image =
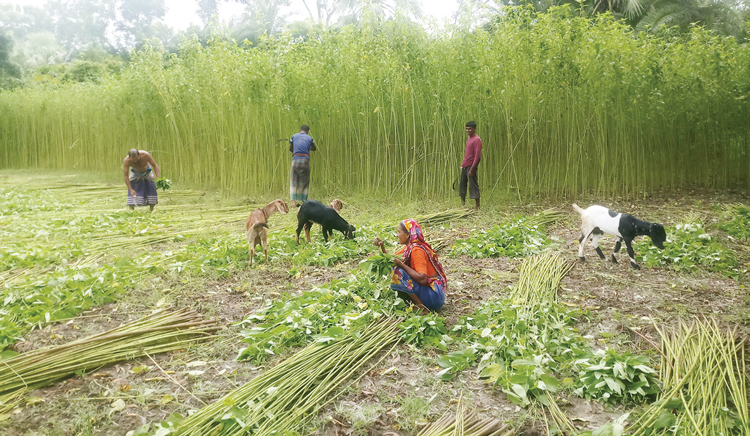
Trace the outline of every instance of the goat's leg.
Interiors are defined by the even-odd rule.
[[[296,231],[296,244],[299,245],[299,236],[301,231],[305,224],[304,222],[299,222]],[[308,236],[308,243],[309,241],[309,233],[306,229],[306,233]]]
[[[612,262],[616,264],[618,263],[616,259],[615,254],[618,253],[621,247],[623,239],[621,238],[619,238],[615,245],[614,250],[612,256]]]
[[[585,262],[585,258],[583,255],[583,250],[585,245],[588,238],[591,234],[591,230],[587,232],[582,232],[582,236],[579,240],[580,244],[579,245],[579,259],[583,262]]]
[[[305,229],[305,234],[307,242],[311,242],[310,231],[312,226],[312,222],[307,222],[304,227]]]
[[[624,241],[628,254],[629,254],[631,266],[635,269],[640,269],[640,266],[636,263],[635,259],[635,255],[634,251],[632,247],[632,239],[624,239]]]
[[[252,266],[254,256],[255,252],[255,247],[252,241],[250,241],[250,251],[249,266]]]
[[[264,253],[266,264],[268,264],[267,245],[267,235],[264,234],[261,240]]]
[[[324,241],[327,242],[328,242],[328,237],[329,229],[327,227],[323,227],[323,233]]]
[[[599,245],[599,240],[602,236],[602,234],[598,234],[594,233],[592,237],[592,244],[595,248],[596,251],[600,258],[601,259],[605,259],[605,257]]]
[[[254,251],[253,240],[251,237],[252,229],[250,229],[247,234],[248,241],[250,254],[249,262],[249,266],[252,266],[253,257]]]

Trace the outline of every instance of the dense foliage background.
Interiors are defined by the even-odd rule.
[[[567,7],[553,8],[542,14],[525,7],[505,10],[487,25],[472,30],[456,27],[430,33],[407,19],[376,20],[343,27],[320,26],[301,35],[291,31],[260,39],[256,46],[239,43],[221,33],[203,43],[196,37],[185,41],[174,54],[153,42],[130,54],[130,63],[120,72],[113,68],[93,81],[52,82],[0,92],[0,168],[30,167],[117,171],[129,147],[150,150],[169,178],[246,194],[283,193],[288,189],[289,155],[286,140],[302,124],[309,124],[320,149],[312,157],[312,195],[369,191],[415,195],[448,195],[459,170],[465,138],[464,122],[476,119],[484,146],[479,175],[485,196],[574,195],[586,190],[606,194],[630,194],[666,188],[747,186],[749,165],[748,98],[750,83],[750,55],[747,45],[697,26],[687,31],[640,32],[609,14],[583,16]]]

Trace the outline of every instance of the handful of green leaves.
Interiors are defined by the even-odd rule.
[[[161,189],[164,191],[171,188],[172,183],[171,180],[170,180],[163,177],[159,178],[155,178],[155,182],[157,190]]]
[[[365,272],[369,276],[375,278],[379,278],[390,275],[391,270],[394,266],[393,259],[396,257],[387,253],[379,253],[368,257],[360,262],[360,269]]]

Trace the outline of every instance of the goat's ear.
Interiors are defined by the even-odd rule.
[[[657,223],[653,223],[650,228],[650,232],[655,235],[659,237],[659,238],[666,239],[666,233],[665,229],[663,225]]]

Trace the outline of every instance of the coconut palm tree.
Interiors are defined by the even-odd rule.
[[[367,16],[369,16],[379,20],[399,13],[411,18],[418,19],[421,17],[421,6],[420,1],[416,0],[344,0],[339,2],[341,7],[349,14],[360,20]]]
[[[664,27],[677,27],[685,31],[692,25],[701,25],[708,29],[724,35],[738,37],[744,33],[744,21],[740,11],[727,1],[723,0],[652,0],[641,18],[637,21],[636,28],[641,30],[658,31]]]
[[[264,34],[270,35],[281,32],[285,21],[286,15],[281,13],[282,8],[289,5],[289,0],[266,0],[262,1],[243,1],[246,5],[245,11],[241,17],[230,25],[230,31],[231,35],[235,40],[240,41],[247,39],[256,44],[260,36]]]
[[[47,31],[45,32],[37,32],[28,34],[24,40],[18,45],[15,56],[15,61],[22,65],[27,69],[31,70],[46,65],[52,65],[66,61],[69,55],[68,50],[60,44],[52,32]]]
[[[399,13],[416,20],[421,17],[421,2],[417,0],[302,0],[311,18],[317,22],[329,25],[338,22],[346,22],[359,21],[367,17],[377,20],[381,20]]]

